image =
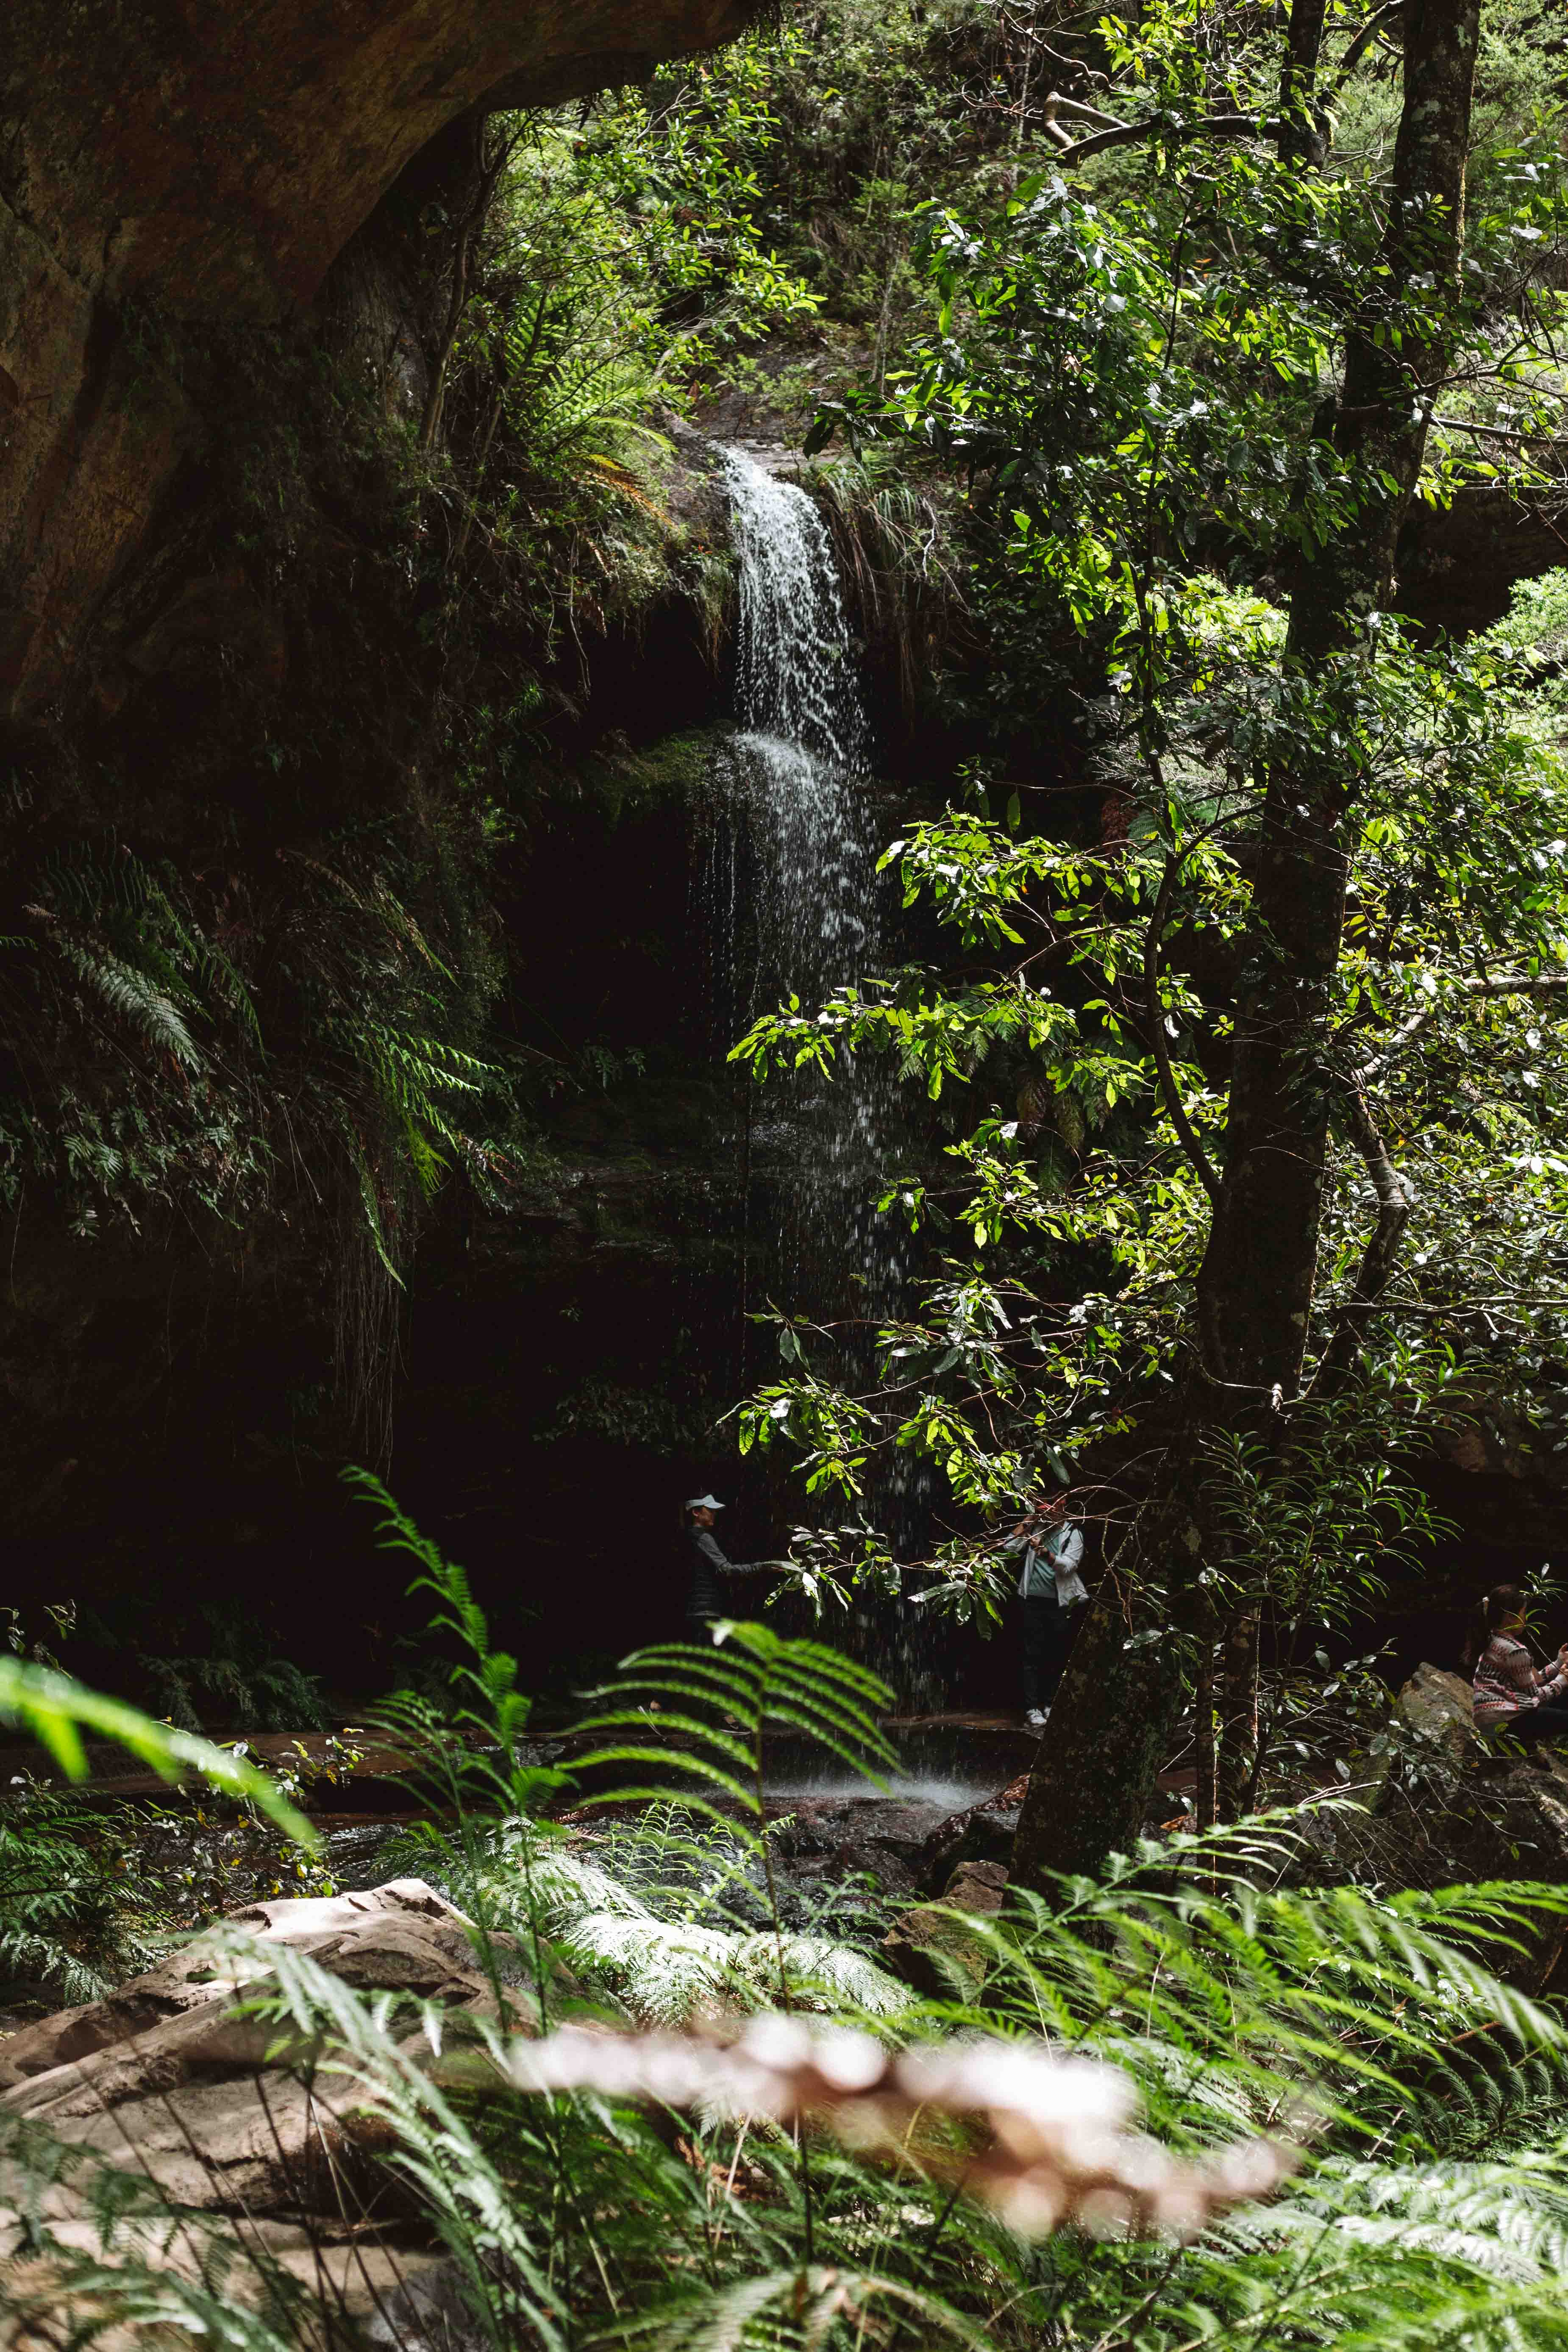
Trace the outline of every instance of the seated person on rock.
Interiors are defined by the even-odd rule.
[[[1492,1589],[1482,1601],[1465,1657],[1472,1675],[1476,1725],[1482,1731],[1500,1732],[1530,1745],[1568,1740],[1568,1643],[1562,1646],[1551,1666],[1536,1669],[1526,1646],[1527,1596],[1520,1586],[1507,1584]]]

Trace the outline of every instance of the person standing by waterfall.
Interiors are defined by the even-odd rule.
[[[755,1576],[779,1572],[785,1564],[774,1560],[739,1564],[729,1560],[718,1543],[714,1532],[718,1513],[726,1507],[710,1492],[689,1500],[683,1507],[683,1523],[689,1570],[689,1582],[686,1612],[687,1623],[696,1629],[729,1614],[720,1581],[722,1577]]]
[[[1017,1589],[1022,1609],[1020,1658],[1026,1727],[1042,1733],[1068,1661],[1079,1609],[1089,1597],[1079,1570],[1085,1551],[1082,1530],[1070,1516],[1066,1496],[1047,1499],[1026,1516],[1004,1540],[1003,1550],[1024,1554]]]

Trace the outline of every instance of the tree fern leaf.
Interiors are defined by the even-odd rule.
[[[205,1059],[172,1000],[144,973],[100,945],[61,935],[60,950],[83,981],[94,989],[104,1003],[187,1070],[195,1071],[205,1067]]]

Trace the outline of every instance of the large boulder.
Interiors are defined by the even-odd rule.
[[[1536,1881],[1568,1887],[1568,1762],[1544,1748],[1524,1759],[1477,1735],[1470,1686],[1460,1677],[1423,1663],[1400,1691],[1360,1804],[1310,1808],[1300,1817],[1306,1843],[1297,1874],[1317,1883],[1344,1880],[1394,1891],[1477,1883]],[[1500,1972],[1533,1993],[1541,1990],[1559,1966],[1568,1926],[1549,1916],[1495,1958]]]
[[[928,1842],[947,1816],[944,1807],[936,1803],[857,1795],[821,1799],[806,1797],[792,1802],[788,1823],[778,1833],[776,1850],[789,1864],[791,1876],[800,1882],[840,1883],[859,1874],[870,1878],[884,1894],[897,1897],[915,1895],[928,1885],[920,1864]]]
[[[1010,1868],[1013,1845],[1027,1786],[1028,1774],[1021,1773],[991,1796],[942,1820],[921,1845],[917,1861],[920,1884],[932,1892],[942,1885],[960,1864],[985,1862]]]
[[[1423,1662],[1400,1691],[1395,1703],[1398,1718],[1417,1739],[1435,1743],[1457,1764],[1462,1764],[1477,1736],[1471,1684],[1459,1676]]]
[[[463,1916],[421,1880],[399,1880],[373,1890],[333,1896],[275,1900],[248,1906],[100,2001],[58,2012],[0,2042],[0,2092],[14,2093],[24,2083],[122,2047],[139,2055],[153,2048],[157,2036],[195,2011],[231,2006],[236,1996],[268,1977],[265,1946],[273,1942],[304,1952],[347,1982],[465,2005],[488,1988],[476,1971],[473,1945]],[[249,1949],[234,1949],[226,1929],[237,1929],[258,1940]],[[30,2112],[30,2101],[12,2097],[5,2104]]]
[[[237,2000],[268,1988],[272,1946],[304,1954],[347,1985],[440,2003],[448,2021],[442,2064],[462,2072],[462,2019],[496,2018],[498,1974],[504,2025],[514,2032],[538,2030],[521,1952],[500,1937],[483,1968],[468,1921],[423,1881],[403,1879],[364,1893],[258,1904],[226,1925],[255,1938],[245,1946],[216,1929],[102,2001],[41,2021],[0,2044],[0,2124],[42,2126],[56,2152],[54,2179],[5,2172],[0,2238],[8,2295],[26,2284],[26,2201],[64,2246],[96,2252],[91,2181],[110,2168],[188,2218],[161,2246],[158,2259],[195,2269],[214,2253],[252,2252],[363,2318],[432,2261],[425,2232],[393,2221],[365,2235],[363,2207],[377,2191],[370,2159],[388,2140],[385,2122],[350,2075],[319,2063],[325,2053],[247,2016]]]

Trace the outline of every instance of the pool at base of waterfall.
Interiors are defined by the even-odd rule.
[[[764,1797],[770,1808],[798,1802],[841,1804],[851,1802],[915,1804],[940,1808],[944,1812],[958,1811],[995,1794],[994,1784],[929,1775],[915,1777],[890,1774],[879,1784],[846,1773],[819,1777],[790,1777],[764,1781]]]

